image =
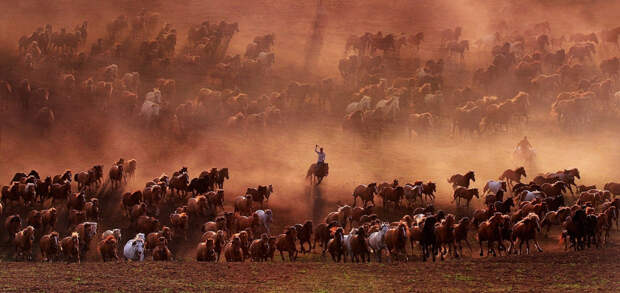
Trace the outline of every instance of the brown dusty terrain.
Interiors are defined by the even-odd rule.
[[[606,249],[590,249],[580,252],[552,252],[527,256],[494,257],[481,259],[469,258],[433,263],[420,263],[417,257],[413,262],[394,264],[335,264],[330,261],[322,262],[281,263],[205,264],[187,260],[164,263],[148,261],[144,263],[86,263],[80,264],[0,263],[0,291],[7,292],[44,291],[98,292],[105,291],[140,292],[171,292],[192,291],[215,292],[404,292],[455,291],[570,292],[617,291],[620,285],[618,256],[620,247],[614,246]]]

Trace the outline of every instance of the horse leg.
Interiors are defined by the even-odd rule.
[[[483,245],[482,240],[479,241],[480,249],[480,255],[482,258],[483,254]]]
[[[543,251],[536,239],[535,238],[533,239],[534,243],[535,246],[539,252],[543,252]]]
[[[445,251],[445,246],[444,248],[442,244],[440,244],[438,250],[438,252],[440,256],[441,261],[445,260],[444,259]]]

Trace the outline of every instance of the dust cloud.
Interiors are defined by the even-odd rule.
[[[620,178],[620,138],[617,124],[592,132],[570,133],[559,131],[547,111],[533,116],[526,126],[490,136],[452,137],[447,124],[428,136],[408,138],[404,128],[369,139],[342,133],[340,114],[312,117],[306,121],[291,121],[284,126],[247,134],[233,133],[225,129],[210,128],[182,141],[133,125],[131,117],[106,115],[99,119],[91,112],[64,114],[75,115],[74,123],[55,127],[48,135],[42,137],[36,128],[14,124],[3,127],[0,149],[0,176],[6,185],[13,173],[36,169],[44,176],[58,174],[67,169],[80,171],[102,163],[106,171],[119,158],[135,158],[139,164],[137,174],[125,190],[141,189],[145,182],[163,173],[170,174],[186,165],[192,177],[213,167],[230,169],[231,180],[225,184],[227,205],[250,186],[273,184],[275,191],[269,202],[279,226],[309,219],[320,220],[327,212],[352,201],[351,191],[359,184],[388,181],[398,177],[402,183],[418,180],[438,182],[439,202],[451,201],[451,188],[446,181],[452,174],[476,171],[475,187],[481,188],[488,179],[497,179],[503,170],[517,167],[511,156],[514,146],[526,134],[538,154],[535,169],[528,170],[528,179],[540,173],[576,167],[580,169],[583,183],[599,185]],[[304,49],[316,11],[316,1],[259,0],[251,1],[194,0],[172,1],[91,1],[79,0],[45,1],[25,0],[0,4],[5,16],[0,21],[0,41],[4,50],[16,50],[18,38],[45,24],[71,27],[85,20],[89,20],[89,43],[105,33],[105,24],[121,14],[134,15],[144,6],[160,12],[166,22],[172,23],[179,33],[181,47],[189,26],[204,20],[239,22],[240,31],[232,40],[228,54],[241,54],[256,35],[275,33],[277,61],[273,70],[275,79],[315,80],[320,77],[338,77],[337,61],[343,57],[344,44],[348,35],[379,31],[401,33],[427,32],[429,44],[437,43],[439,30],[459,25],[464,28],[464,38],[474,39],[494,32],[497,24],[503,21],[528,25],[545,20],[560,32],[597,31],[616,22],[619,3],[611,1],[408,1],[404,0],[382,1],[324,1],[329,20],[325,33],[324,45],[316,72],[302,72]],[[310,190],[305,177],[308,166],[317,159],[313,149],[317,143],[325,148],[331,173],[317,190]],[[195,93],[196,87],[183,87],[181,79],[177,95],[190,97]],[[435,58],[437,54],[430,44],[422,49],[421,58]],[[488,59],[471,63],[489,63]],[[11,64],[7,56],[3,64]]]

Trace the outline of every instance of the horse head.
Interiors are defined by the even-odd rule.
[[[468,173],[467,171],[466,177],[469,179],[467,180],[471,180],[475,182],[475,175],[474,171],[470,171]]]

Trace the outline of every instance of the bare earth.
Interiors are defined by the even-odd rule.
[[[389,292],[436,291],[528,291],[532,292],[603,291],[617,291],[620,285],[618,256],[620,252],[619,245],[602,249],[590,249],[580,252],[547,252],[530,256],[493,257],[480,259],[467,256],[463,259],[421,263],[417,255],[412,262],[393,264],[335,264],[330,260],[323,262],[299,262],[294,264],[277,262],[272,263],[216,264],[204,264],[188,260],[163,263],[149,262],[141,263],[98,263],[91,262],[80,264],[0,263],[0,291],[7,292],[43,291],[99,292],[103,291],[140,292],[144,291],[157,292],[201,291],[210,292]]]

